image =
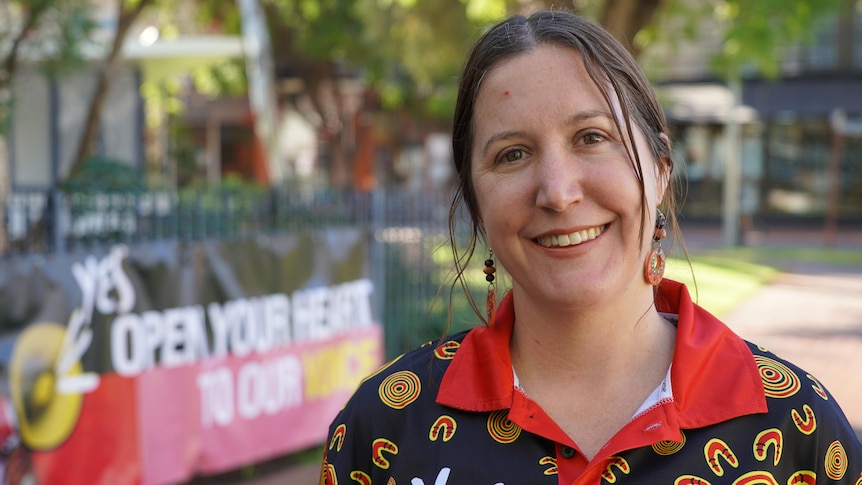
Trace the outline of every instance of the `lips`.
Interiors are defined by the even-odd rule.
[[[586,229],[568,234],[553,235],[536,238],[536,242],[541,246],[550,248],[555,247],[564,247],[577,245],[597,238],[604,230],[607,226],[603,225]]]

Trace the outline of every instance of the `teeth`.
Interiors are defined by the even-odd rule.
[[[600,235],[604,229],[604,226],[587,229],[569,234],[555,235],[538,238],[537,241],[541,246],[548,247],[564,247],[579,244],[594,239]]]

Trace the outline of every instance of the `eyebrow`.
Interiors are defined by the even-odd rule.
[[[614,119],[610,112],[603,110],[589,110],[574,114],[566,120],[566,125],[575,125],[591,119],[600,118],[605,118],[613,123]],[[506,131],[495,134],[486,141],[481,152],[483,156],[486,156],[492,144],[498,141],[505,140],[522,136],[524,132],[516,130]]]
[[[596,118],[605,118],[613,122],[614,118],[610,112],[603,110],[590,110],[588,111],[580,112],[568,118],[566,122],[567,125],[571,125],[579,123],[588,120]]]

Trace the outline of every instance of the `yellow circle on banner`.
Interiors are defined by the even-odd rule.
[[[63,344],[66,332],[62,325],[50,323],[39,323],[27,327],[19,336],[13,350],[8,371],[10,394],[16,413],[19,431],[23,441],[30,449],[45,450],[54,448],[66,440],[76,425],[83,404],[83,396],[78,393],[59,393],[56,386],[58,377],[54,372]],[[78,360],[64,376],[81,375],[82,367]]]

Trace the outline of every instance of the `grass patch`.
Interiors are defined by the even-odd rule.
[[[840,267],[862,267],[862,251],[856,250],[796,247],[741,247],[711,250],[691,257],[692,268],[683,259],[671,258],[668,263],[667,277],[686,283],[697,303],[716,315],[720,316],[733,309],[756,292],[762,286],[770,283],[782,271],[787,271],[800,264],[819,264]]]
[[[717,316],[724,315],[750,297],[763,286],[773,281],[780,271],[773,267],[737,258],[710,254],[706,254],[692,257],[691,268],[685,260],[672,258],[668,262],[666,277],[686,284],[693,298],[700,305]]]
[[[705,256],[746,261],[778,267],[782,269],[786,269],[795,263],[807,263],[854,267],[862,267],[862,251],[858,250],[842,249],[809,248],[803,247],[796,248],[780,247],[741,247],[737,248],[712,250],[704,254]]]
[[[770,283],[782,272],[792,268],[794,264],[805,263],[862,267],[862,251],[801,248],[741,247],[740,248],[718,249],[691,255],[691,269],[685,259],[669,258],[666,277],[685,283],[695,301],[715,315],[722,316],[734,309],[764,286]],[[426,296],[418,303],[416,313],[400,316],[392,321],[402,322],[389,330],[401,334],[388,345],[391,354],[395,355],[424,342],[438,338],[445,332],[450,334],[477,325],[479,320],[467,303],[460,287],[454,289],[451,322],[447,317],[449,309],[449,286],[453,279],[451,254],[444,240],[435,240],[423,248],[427,256],[422,263],[423,281],[416,287],[422,289]],[[481,262],[485,256],[480,252],[468,266],[465,274],[468,286],[478,305],[483,306],[488,283],[484,280]],[[511,283],[506,275],[498,273],[498,298],[502,296]],[[402,280],[392,285],[401,291],[412,283]],[[396,274],[405,274],[400,268]]]

